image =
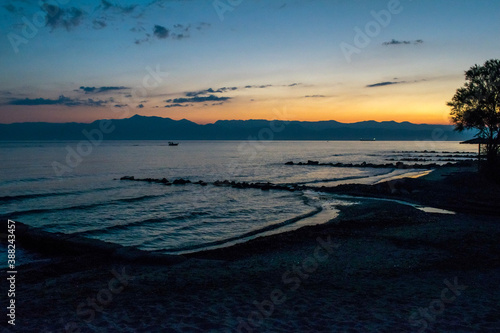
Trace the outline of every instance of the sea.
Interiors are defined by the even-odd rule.
[[[287,161],[304,162],[312,160],[322,163],[369,163],[382,164],[403,161],[408,164],[419,163],[443,163],[470,158],[475,152],[475,146],[443,141],[181,141],[178,146],[171,146],[165,141],[104,141],[92,146],[76,141],[2,141],[0,145],[0,154],[2,162],[0,177],[0,218],[18,221],[47,231],[77,235],[163,253],[188,253],[238,243],[256,237],[295,229],[305,225],[324,223],[336,217],[339,206],[357,204],[359,199],[330,195],[313,190],[296,191],[245,189],[213,186],[210,182],[227,180],[238,182],[270,182],[276,184],[299,184],[319,187],[350,183],[370,184],[405,176],[417,177],[429,171],[414,169],[285,165]],[[139,178],[166,178],[170,181],[181,178],[195,182],[200,180],[210,183],[206,186],[191,184],[166,186],[162,184],[120,180],[124,175]]]

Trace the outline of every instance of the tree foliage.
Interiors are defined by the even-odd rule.
[[[465,85],[457,90],[452,100],[446,104],[452,108],[450,114],[456,130],[461,131],[468,129],[478,129],[477,137],[485,139],[487,143],[486,148],[488,161],[494,163],[497,158],[500,140],[500,60],[497,59],[487,60],[483,66],[477,65],[470,68],[465,74],[466,81]]]

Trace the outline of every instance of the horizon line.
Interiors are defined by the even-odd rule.
[[[72,121],[60,122],[38,121],[13,122],[9,123],[0,123],[0,125],[24,124],[31,123],[65,124],[75,123],[76,124],[91,124],[97,121],[106,120],[119,120],[130,119],[134,117],[155,118],[167,119],[175,121],[188,121],[198,125],[212,125],[220,121],[268,121],[297,122],[314,123],[335,121],[335,122],[343,124],[355,124],[365,122],[377,122],[375,123],[393,122],[399,124],[407,123],[415,125],[434,125],[453,126],[452,122],[445,124],[447,123],[415,123],[408,121],[384,120],[379,121],[372,119],[353,122],[344,122],[338,121],[334,119],[320,120],[293,120],[271,119],[256,119],[252,118],[248,119],[219,119],[213,122],[201,123],[196,122],[185,118],[178,119],[174,119],[169,117],[153,116],[149,116],[145,115],[136,114],[129,117],[119,118],[106,118],[98,119],[88,122],[80,122]]]

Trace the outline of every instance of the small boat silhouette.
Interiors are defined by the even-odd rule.
[[[171,146],[178,146],[179,144],[180,143],[168,142],[168,145]]]

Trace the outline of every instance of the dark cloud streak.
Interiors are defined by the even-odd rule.
[[[228,97],[219,97],[214,95],[210,95],[208,96],[197,96],[189,98],[181,98],[169,99],[165,101],[168,103],[173,103],[177,104],[184,103],[200,103],[210,101],[226,101],[232,98]]]
[[[185,25],[177,23],[170,27],[168,27],[157,24],[153,25],[153,32],[152,36],[156,37],[157,39],[161,39],[180,40],[191,37],[190,33],[192,26],[191,24]],[[147,33],[145,38],[135,40],[135,44],[139,45],[146,42],[150,41],[151,35]],[[194,28],[199,31],[210,27],[211,25],[208,23],[202,22],[197,25]],[[132,29],[132,32],[139,32],[145,30],[143,27],[136,27]]]
[[[108,25],[107,24],[104,20],[99,20],[95,19],[94,21],[93,19],[92,25],[94,29],[99,30],[104,28]]]
[[[60,95],[58,99],[35,98],[33,99],[28,98],[22,99],[15,99],[11,100],[7,103],[8,105],[29,106],[52,105],[64,105],[69,107],[78,106],[102,107],[109,101],[89,99],[86,100],[74,99]]]
[[[205,90],[196,91],[188,92],[184,95],[187,97],[195,97],[201,95],[211,94],[216,93],[221,93],[229,91],[234,91],[238,89],[237,87],[223,87],[216,90],[209,88]]]
[[[109,2],[111,1],[102,0],[101,3],[102,8],[106,11],[110,9],[113,9],[121,13],[126,14],[133,12],[138,5],[122,6]]]
[[[159,39],[164,39],[168,38],[170,34],[169,30],[164,27],[159,25],[155,25],[154,28],[154,35]]]
[[[413,41],[405,41],[407,40],[402,41],[393,39],[391,41],[382,43],[382,45],[386,46],[405,45],[409,45],[413,44],[415,45],[422,44],[424,41],[420,39]]]
[[[77,8],[73,7],[67,9],[63,9],[57,6],[46,3],[42,5],[42,10],[46,12],[46,26],[51,27],[53,30],[61,27],[66,29],[68,31],[77,26],[81,23],[83,16],[83,11]]]
[[[385,82],[381,82],[373,84],[368,85],[365,87],[369,88],[380,87],[384,86],[400,84],[405,83],[407,82],[401,81],[399,82],[395,81],[387,81]]]
[[[191,105],[184,105],[176,103],[177,104],[171,104],[163,106],[166,108],[181,107],[187,107]]]
[[[100,93],[112,91],[123,90],[130,89],[130,88],[122,86],[112,86],[94,87],[89,87],[81,86],[79,89],[83,91],[86,94]]]
[[[18,12],[17,8],[11,4],[8,4],[1,6],[9,12],[15,14]]]

